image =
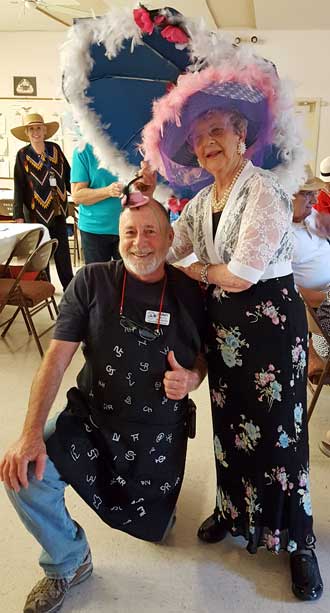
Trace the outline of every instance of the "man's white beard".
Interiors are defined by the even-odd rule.
[[[129,255],[124,257],[121,253],[125,268],[135,274],[141,276],[149,275],[156,271],[160,264],[165,260],[165,256],[161,254],[157,257],[155,254],[151,259],[148,257],[148,261],[144,261],[144,258],[141,258],[141,261],[136,261],[133,256]]]

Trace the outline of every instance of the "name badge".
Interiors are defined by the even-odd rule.
[[[56,182],[56,177],[51,175],[49,178],[49,183],[51,187],[56,187],[57,183]]]
[[[159,313],[158,311],[148,310],[146,312],[145,318],[145,322],[150,323],[156,324],[158,323]],[[162,312],[160,316],[160,324],[168,326],[170,322],[170,313]]]

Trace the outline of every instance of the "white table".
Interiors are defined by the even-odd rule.
[[[27,232],[37,227],[42,228],[43,230],[43,235],[41,240],[41,244],[42,243],[50,239],[49,233],[47,228],[41,224],[21,223],[16,223],[4,224],[0,223],[0,263],[4,263],[7,259],[12,251],[18,240],[24,236]]]
[[[9,201],[13,201],[14,199],[14,190],[12,189],[0,189],[0,201],[2,200]]]

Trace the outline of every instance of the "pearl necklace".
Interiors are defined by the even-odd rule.
[[[217,199],[216,183],[213,184],[211,194],[211,204],[213,213],[217,213],[222,211],[226,205],[230,194],[234,185],[244,168],[247,162],[245,159],[234,176],[232,181],[228,187],[225,190],[220,200]]]

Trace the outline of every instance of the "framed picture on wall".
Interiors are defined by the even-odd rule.
[[[13,78],[14,96],[37,96],[37,90],[36,77],[22,76],[14,76]]]

